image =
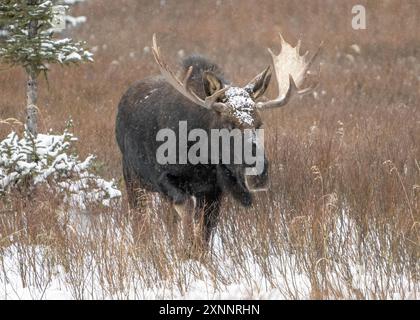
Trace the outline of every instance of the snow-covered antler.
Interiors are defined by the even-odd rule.
[[[308,51],[302,57],[299,52],[301,43],[299,39],[297,46],[293,47],[285,41],[281,34],[279,33],[281,44],[281,52],[277,55],[274,54],[271,49],[267,49],[271,55],[278,88],[278,97],[275,99],[270,101],[257,103],[259,108],[270,108],[281,107],[288,103],[291,97],[296,94],[304,94],[314,89],[314,86],[309,88],[301,89],[300,88],[305,79],[307,72],[317,56],[322,46],[322,43],[319,47],[316,53],[308,60]]]

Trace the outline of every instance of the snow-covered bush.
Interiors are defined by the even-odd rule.
[[[112,200],[121,197],[121,193],[115,186],[113,181],[107,181],[91,172],[94,156],[91,155],[81,162],[77,155],[71,153],[72,145],[77,139],[66,129],[62,135],[40,134],[35,138],[31,135],[25,132],[23,138],[19,138],[17,132],[11,132],[0,144],[0,196],[20,187],[29,187],[29,190],[41,184],[45,185],[55,192],[60,192],[64,197],[64,202],[73,206],[84,209],[88,203],[101,203],[108,206]]]
[[[66,28],[67,27],[76,27],[86,22],[86,20],[87,20],[85,16],[77,16],[77,17],[69,15],[65,15]],[[56,0],[55,2],[58,4],[62,4],[67,6],[71,6],[76,4],[84,2],[86,0]]]

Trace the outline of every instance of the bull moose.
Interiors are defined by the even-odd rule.
[[[219,66],[204,57],[196,55],[185,58],[182,62],[182,77],[177,77],[163,59],[154,34],[152,52],[162,75],[145,79],[134,83],[126,92],[119,103],[116,121],[116,137],[122,156],[122,167],[130,207],[134,209],[139,206],[136,190],[140,189],[158,193],[170,201],[183,221],[184,230],[200,238],[203,243],[208,243],[219,217],[222,194],[230,194],[244,206],[252,206],[252,192],[265,186],[268,181],[268,162],[264,155],[264,171],[250,179],[245,174],[246,164],[206,163],[162,164],[157,161],[156,154],[161,143],[155,138],[161,128],[169,128],[177,132],[180,121],[187,121],[189,130],[198,128],[208,131],[212,129],[243,130],[247,129],[256,130],[262,126],[260,111],[285,106],[294,95],[300,95],[310,91],[314,87],[300,88],[319,50],[310,58],[299,53],[300,43],[294,48],[280,36],[282,50],[277,56],[269,49],[278,89],[278,97],[273,100],[260,101],[269,84],[271,77],[271,67],[269,66],[243,87],[235,87],[228,82]]]

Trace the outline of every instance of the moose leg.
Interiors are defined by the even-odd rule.
[[[123,174],[125,182],[130,212],[130,221],[133,234],[134,238],[137,243],[145,243],[147,225],[146,221],[147,217],[146,207],[147,208],[145,196],[145,191],[142,187],[140,181],[133,173],[130,169],[128,165],[123,161]]]
[[[187,194],[175,184],[173,180],[176,179],[166,172],[165,172],[160,175],[160,176],[158,180],[158,185],[160,189],[161,192],[171,199],[174,204],[178,204],[182,205],[188,198],[190,196]]]
[[[192,196],[182,204],[174,204],[174,207],[180,217],[182,222],[181,227],[181,234],[182,234],[187,256],[190,259],[196,259],[200,260],[205,253],[208,247],[208,240],[211,234],[207,232],[207,222],[204,213],[205,207],[198,205],[198,202],[194,196]]]
[[[181,221],[181,232],[184,238],[184,241],[189,244],[193,241],[194,237],[194,214],[196,206],[196,202],[195,197],[187,194],[176,185],[173,180],[176,179],[165,172],[159,177],[158,182],[160,190],[172,201],[173,206],[177,213]]]
[[[127,194],[129,205],[131,210],[137,209],[139,206],[139,196],[140,184],[138,180],[133,175],[131,171],[124,161],[123,162],[123,174],[126,187]]]
[[[192,196],[182,203],[177,203],[179,204],[174,203],[174,207],[181,221],[182,235],[183,233],[184,240],[190,244],[195,241],[196,237],[198,231],[197,224],[194,218],[194,214],[196,209],[196,197]]]
[[[205,245],[209,245],[214,230],[219,220],[221,198],[220,193],[216,192],[205,196],[201,201],[199,201],[198,209],[202,214],[201,234],[202,240]]]

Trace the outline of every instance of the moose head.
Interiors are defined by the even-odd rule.
[[[260,111],[267,109],[281,107],[287,104],[293,96],[307,93],[313,90],[314,86],[303,89],[299,88],[304,81],[309,70],[320,50],[321,45],[313,56],[308,59],[308,51],[303,55],[299,54],[301,43],[300,39],[296,47],[292,47],[279,33],[281,43],[281,51],[277,56],[268,48],[271,57],[278,88],[278,96],[273,100],[262,102],[256,102],[264,94],[271,80],[271,66],[268,67],[243,87],[230,85],[226,83],[211,71],[204,71],[202,77],[206,98],[202,98],[188,85],[194,66],[190,66],[183,79],[179,79],[164,61],[156,41],[156,37],[154,33],[152,50],[155,59],[165,80],[173,86],[177,91],[200,107],[212,110],[235,128],[257,128],[262,125]]]

